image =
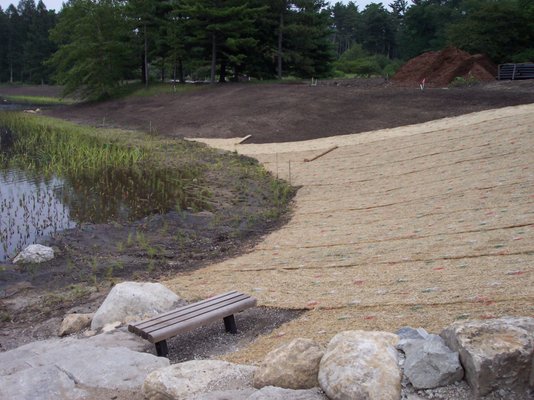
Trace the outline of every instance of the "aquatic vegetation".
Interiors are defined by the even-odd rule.
[[[190,208],[199,210],[207,208],[208,193],[200,186],[202,171],[194,162],[190,169],[183,163],[176,165],[165,161],[157,146],[141,134],[116,130],[107,130],[85,127],[44,117],[12,113],[1,113],[0,121],[0,261],[14,255],[23,247],[41,237],[51,235],[85,222],[98,223],[113,221],[132,221],[153,213],[164,213],[171,210]]]

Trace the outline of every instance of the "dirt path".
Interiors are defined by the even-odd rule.
[[[264,306],[313,310],[264,337],[250,347],[231,356],[234,361],[256,361],[274,346],[293,337],[311,337],[325,342],[338,331],[350,329],[395,330],[404,325],[421,326],[437,331],[455,320],[469,318],[488,318],[504,315],[534,315],[534,135],[534,104],[488,111],[416,125],[355,135],[341,136],[297,143],[235,145],[236,140],[202,140],[214,146],[238,151],[258,158],[273,172],[289,180],[289,161],[292,183],[301,186],[296,198],[294,216],[286,226],[268,236],[248,254],[177,277],[165,283],[187,298],[197,298],[232,289],[253,293]],[[332,147],[340,147],[312,162],[302,162]]]

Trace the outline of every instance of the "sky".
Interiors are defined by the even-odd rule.
[[[65,0],[43,0],[44,4],[46,5],[47,9],[54,9],[57,11],[61,10],[62,4]],[[363,10],[368,3],[374,2],[376,3],[381,2],[385,5],[389,4],[390,1],[386,0],[353,0],[359,6],[359,10]],[[0,0],[0,5],[4,11],[12,2],[15,6],[18,4],[18,0]],[[335,0],[328,1],[333,4],[337,1]],[[341,2],[346,3],[349,1],[347,0],[341,0]],[[36,4],[39,0],[35,0]]]

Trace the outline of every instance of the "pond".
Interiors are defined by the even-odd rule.
[[[198,204],[188,193],[186,182],[174,171],[168,170],[114,169],[109,168],[95,171],[80,171],[76,176],[56,177],[45,177],[14,169],[0,170],[0,262],[9,260],[27,245],[38,242],[43,237],[52,235],[63,230],[75,227],[82,223],[103,223],[113,221],[127,222],[139,219],[150,214],[161,213]]]
[[[200,210],[204,208],[203,203],[197,193],[197,180],[193,175],[182,173],[178,170],[139,163],[126,163],[121,166],[110,166],[105,164],[89,167],[82,166],[83,160],[73,168],[59,175],[49,171],[44,175],[41,168],[35,168],[36,158],[21,157],[23,163],[32,164],[31,172],[20,167],[21,162],[14,163],[9,160],[17,160],[17,155],[12,153],[13,143],[13,135],[4,129],[0,134],[0,262],[8,261],[27,245],[40,242],[44,238],[85,223],[105,223],[117,221],[122,223],[137,220],[151,214],[191,208]],[[38,150],[37,156],[44,160],[53,159],[53,155],[43,154]]]

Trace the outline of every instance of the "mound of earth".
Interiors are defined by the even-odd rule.
[[[393,77],[393,81],[401,84],[418,85],[421,81],[425,80],[425,85],[432,87],[441,87],[446,86],[452,82],[456,77],[461,77],[466,78],[471,77],[479,81],[494,81],[497,74],[497,67],[487,56],[480,54],[473,55],[452,46],[440,51],[432,51],[424,53],[408,61]]]

